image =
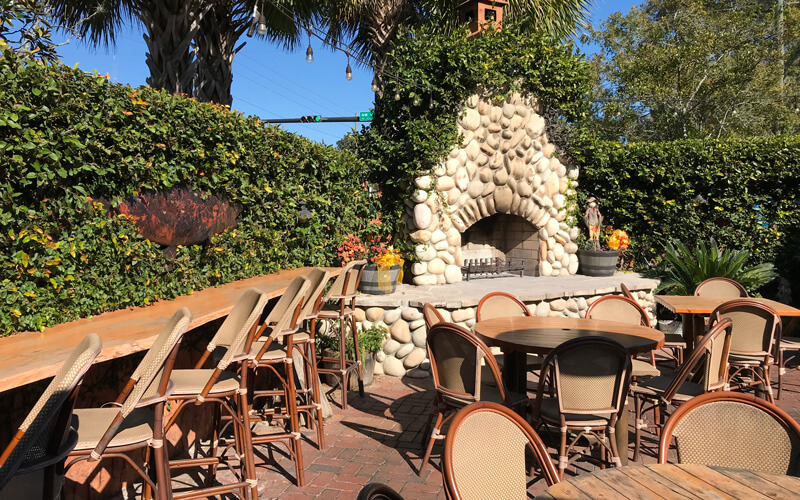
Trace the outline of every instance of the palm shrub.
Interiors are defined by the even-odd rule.
[[[691,295],[699,284],[709,278],[722,277],[732,279],[741,284],[750,292],[769,282],[777,276],[772,263],[763,263],[752,266],[745,265],[751,254],[746,250],[721,249],[713,237],[708,242],[700,240],[694,249],[690,249],[686,244],[674,240],[667,243],[662,264],[658,267],[649,271],[647,275],[662,280],[656,291],[677,295]]]

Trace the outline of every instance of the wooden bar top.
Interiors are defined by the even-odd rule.
[[[97,333],[101,338],[104,345],[96,363],[125,356],[148,349],[152,344],[169,318],[181,307],[186,306],[194,316],[189,329],[198,327],[227,315],[240,295],[248,288],[255,287],[269,293],[272,298],[280,296],[295,277],[309,273],[313,268],[305,267],[233,282],[214,288],[209,288],[171,300],[158,301],[146,307],[131,308],[115,311],[46,328],[43,332],[25,332],[0,339],[0,392],[53,376],[76,345],[89,333]],[[340,273],[341,268],[326,268],[334,277]]]
[[[717,307],[733,298],[713,297],[684,296],[678,295],[657,295],[655,298],[657,302],[663,305],[672,312],[682,314],[699,314],[710,315]],[[800,309],[795,308],[779,302],[762,298],[742,298],[745,300],[750,300],[762,303],[772,308],[782,317],[800,317]]]

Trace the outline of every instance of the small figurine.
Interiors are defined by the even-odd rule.
[[[590,197],[587,201],[587,209],[584,218],[585,222],[589,229],[590,239],[592,245],[592,249],[596,251],[600,251],[600,243],[599,239],[603,221],[603,217],[598,208],[598,203],[595,197]]]

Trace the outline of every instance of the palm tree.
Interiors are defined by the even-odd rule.
[[[379,74],[386,65],[388,54],[401,26],[412,27],[427,25],[449,31],[460,26],[456,7],[464,0],[329,0],[322,9],[321,16],[327,19],[328,25],[327,38],[331,43],[348,44],[354,54],[371,65]],[[591,0],[510,0],[504,14],[506,20],[519,23],[533,31],[542,31],[558,39],[573,35],[585,22]]]

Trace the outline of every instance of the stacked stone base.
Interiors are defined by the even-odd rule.
[[[398,297],[395,305],[391,304],[390,296],[385,296],[379,301],[381,305],[370,306],[371,297],[367,296],[358,300],[359,307],[354,311],[360,328],[366,329],[373,325],[384,325],[390,333],[383,343],[383,350],[376,355],[375,373],[398,377],[408,376],[415,378],[422,378],[430,376],[430,364],[427,358],[426,344],[427,332],[422,312],[423,303],[405,298]],[[601,297],[613,293],[620,293],[619,288],[608,288],[591,293],[559,298],[546,298],[538,300],[523,300],[531,311],[537,316],[549,316],[578,318],[585,317],[587,307]],[[465,307],[465,301],[456,304],[440,303],[433,303],[448,322],[452,322],[470,329],[476,323],[476,307],[479,296],[472,306]],[[652,324],[655,324],[655,303],[653,293],[654,285],[644,289],[634,289],[633,293],[637,301],[647,312]]]

